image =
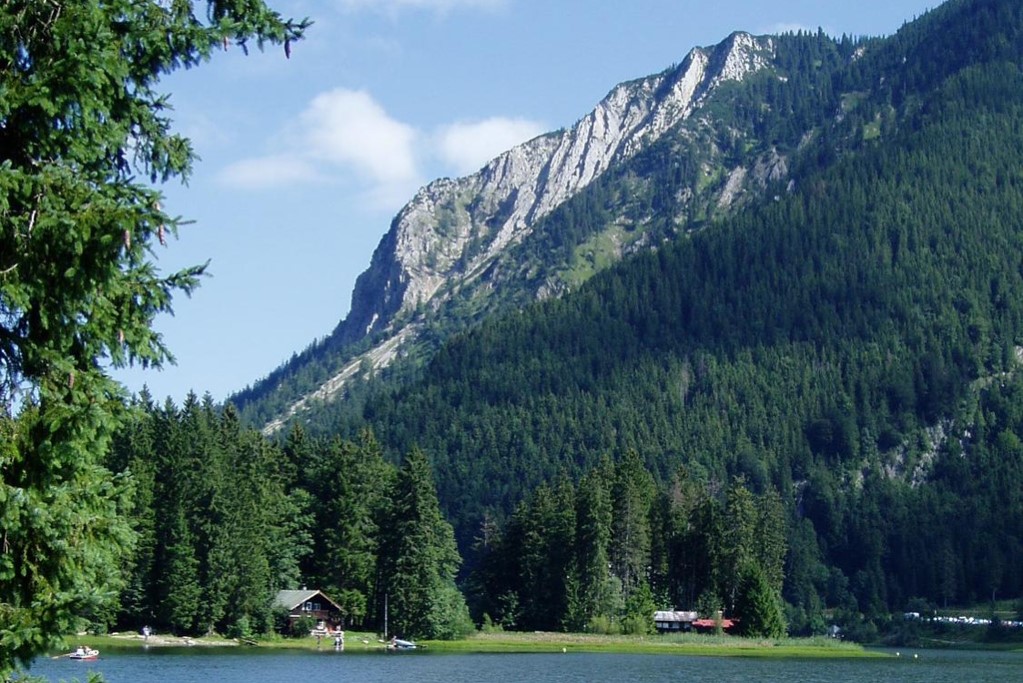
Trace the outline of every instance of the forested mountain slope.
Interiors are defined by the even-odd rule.
[[[395,218],[356,286],[351,311],[330,336],[314,344],[232,399],[247,420],[275,432],[290,418],[317,421],[321,405],[341,399],[363,381],[373,382],[380,374],[413,374],[447,338],[492,316],[574,290],[594,274],[623,258],[704,226],[759,196],[770,183],[787,177],[791,156],[809,132],[838,113],[842,102],[828,81],[833,70],[849,63],[867,43],[816,35],[755,37],[737,32],[715,47],[693,49],[682,62],[656,75],[619,85],[591,112],[569,130],[550,133],[504,153],[474,175],[459,179],[441,179],[423,188]]]
[[[271,599],[278,589],[308,582],[337,597],[346,624],[378,629],[385,609],[414,635],[451,637],[473,628],[455,581],[462,551],[460,583],[477,620],[514,628],[645,632],[653,609],[672,607],[737,616],[749,635],[818,634],[838,622],[853,639],[871,639],[893,611],[1015,598],[1023,594],[1023,60],[1023,4],[1007,0],[953,0],[884,40],[835,41],[822,34],[753,39],[736,34],[717,51],[720,69],[740,52],[759,68],[718,83],[697,109],[577,188],[492,252],[478,275],[440,282],[429,304],[401,314],[397,298],[388,325],[412,321],[416,335],[384,368],[364,353],[387,336],[363,336],[339,356],[357,364],[335,397],[307,400],[279,440],[245,427],[236,410],[190,396],[183,407],[155,406],[145,395],[111,451],[110,469],[131,472],[136,490],[131,517],[139,540],[126,565],[120,611],[91,618],[131,629],[148,622],[186,634],[218,629],[241,637],[274,629]],[[279,377],[290,390],[251,393],[244,407],[250,420],[288,406],[320,356],[316,346]],[[649,81],[678,85],[692,63]],[[413,235],[400,220],[391,237]]]
[[[786,596],[796,606],[818,599],[853,600],[863,610],[902,606],[913,595],[936,601],[1020,594],[1023,553],[1023,451],[1011,398],[1019,392],[1017,357],[1023,318],[1023,42],[1020,4],[993,0],[949,2],[888,40],[864,46],[855,58],[824,77],[838,105],[792,154],[787,177],[767,185],[766,198],[713,225],[630,258],[564,297],[492,319],[444,346],[415,383],[369,385],[319,426],[346,432],[369,425],[396,452],[417,443],[434,459],[440,496],[466,548],[486,515],[503,516],[532,488],[563,473],[575,478],[597,466],[600,457],[634,450],[664,480],[680,465],[710,486],[741,474],[756,491],[778,489],[791,515]],[[793,103],[783,114],[763,119],[771,132],[820,113]],[[803,50],[839,50],[820,37],[794,42]]]

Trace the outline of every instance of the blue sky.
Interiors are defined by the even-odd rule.
[[[692,47],[717,44],[734,30],[767,33],[820,27],[834,35],[887,35],[939,2],[935,0],[703,0],[268,0],[283,15],[313,19],[307,39],[293,46],[290,60],[278,48],[246,55],[234,46],[201,67],[171,75],[162,84],[170,95],[176,129],[191,138],[200,158],[186,187],[174,182],[163,187],[169,212],[191,220],[158,256],[163,271],[210,260],[210,275],[191,298],[177,298],[174,316],[161,317],[156,324],[178,362],[159,371],[131,369],[115,373],[133,393],[146,384],[158,401],[169,396],[179,404],[190,389],[222,399],[267,374],[289,357],[330,332],[348,311],[352,289],[393,216],[418,188],[436,177],[470,174],[499,152],[545,131],[573,125],[617,83],[655,73],[681,61]]]

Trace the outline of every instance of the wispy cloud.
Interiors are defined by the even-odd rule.
[[[271,153],[237,161],[222,169],[218,176],[219,182],[234,188],[252,190],[306,183],[352,182],[361,187],[366,203],[381,208],[394,209],[427,179],[428,174],[464,175],[475,171],[495,156],[542,133],[545,125],[527,119],[497,116],[478,121],[462,121],[440,127],[432,131],[423,131],[394,118],[367,91],[338,89],[321,93],[313,98],[288,130],[270,138],[281,148]]]
[[[261,189],[312,182],[319,182],[323,180],[313,165],[298,157],[283,155],[271,155],[260,157],[240,160],[222,169],[218,176],[220,182],[233,187],[248,189]]]
[[[437,148],[441,159],[458,174],[462,175],[476,171],[489,160],[520,143],[533,138],[544,132],[544,126],[537,122],[519,118],[494,117],[478,122],[458,122],[445,127],[437,135]]]
[[[246,190],[258,190],[313,182],[353,184],[361,190],[368,205],[390,209],[412,193],[423,181],[417,157],[420,135],[413,127],[392,118],[368,93],[358,90],[334,89],[320,94],[313,98],[288,129],[270,137],[278,149],[270,154],[240,160],[229,165],[218,174],[218,180],[226,186]]]
[[[301,117],[303,130],[300,134],[306,144],[306,153],[319,160],[340,166],[351,165],[361,174],[380,184],[405,183],[416,179],[415,143],[416,133],[412,127],[393,119],[367,92],[336,89],[316,96]]]

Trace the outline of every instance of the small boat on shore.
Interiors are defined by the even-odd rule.
[[[394,638],[392,638],[388,643],[388,649],[395,650],[410,650],[418,648],[415,642]]]
[[[89,661],[98,659],[99,655],[99,651],[96,649],[80,646],[66,656],[70,659],[82,661]]]

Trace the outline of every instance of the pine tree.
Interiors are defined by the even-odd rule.
[[[169,535],[162,549],[158,582],[158,617],[172,632],[180,634],[195,634],[200,616],[201,601],[203,592],[199,577],[199,563],[195,555],[194,544],[183,509],[164,510],[169,526]]]
[[[155,620],[151,588],[153,584],[157,549],[156,476],[153,405],[148,392],[144,390],[132,407],[131,413],[115,436],[107,467],[112,471],[130,471],[132,478],[132,503],[129,516],[136,539],[134,551],[126,558],[125,585],[118,601],[119,612],[113,620],[136,631]]]
[[[452,528],[441,515],[430,465],[424,453],[414,448],[406,457],[399,471],[390,496],[390,506],[385,515],[381,530],[378,596],[387,603],[390,631],[403,637],[451,637],[463,633],[469,623],[468,611],[454,584],[455,575],[461,561],[456,547]]]
[[[612,478],[610,463],[604,462],[601,466],[587,473],[579,483],[576,498],[576,539],[575,552],[576,566],[566,624],[570,630],[581,630],[597,617],[611,619],[615,597],[609,569],[609,546],[611,537],[612,511],[611,497],[608,485]]]
[[[380,448],[372,434],[366,431],[357,444],[334,439],[317,459],[311,475],[317,480],[316,533],[320,546],[315,562],[313,574],[328,593],[335,598],[350,623],[361,624],[368,614],[374,599],[374,584],[379,542],[379,521],[394,474],[393,468],[384,461]]]
[[[738,620],[738,630],[740,634],[748,637],[779,638],[784,636],[786,628],[784,619],[780,592],[775,588],[758,564],[752,563],[747,566],[740,583],[734,612]]]
[[[655,490],[654,480],[635,450],[630,450],[615,468],[614,482],[612,486],[612,533],[610,541],[610,556],[613,573],[621,580],[624,592],[628,594],[639,585],[648,581],[647,571],[650,566],[651,533],[650,526],[650,510]]]
[[[720,550],[718,557],[721,564],[719,569],[723,578],[722,596],[728,609],[734,609],[743,577],[748,567],[756,562],[757,525],[758,516],[754,497],[745,486],[743,481],[737,479],[729,486],[726,496],[726,505],[723,520],[723,532],[718,541]]]

